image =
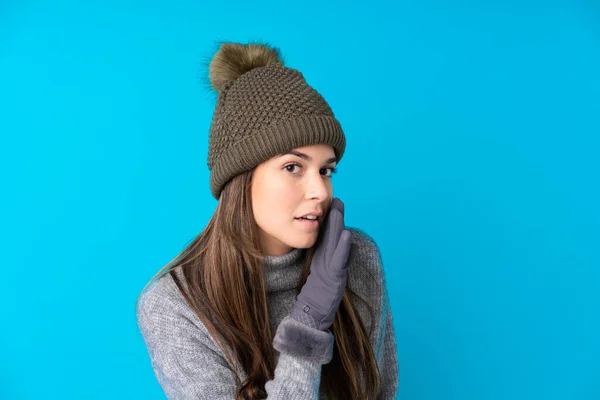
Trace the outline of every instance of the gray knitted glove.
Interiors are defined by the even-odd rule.
[[[334,198],[330,206],[324,227],[322,239],[315,252],[312,261],[309,275],[294,303],[290,317],[312,328],[327,330],[333,323],[335,314],[341,302],[347,283],[347,265],[350,249],[350,231],[344,228],[344,204],[340,199]]]

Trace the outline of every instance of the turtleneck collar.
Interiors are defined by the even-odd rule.
[[[295,288],[301,273],[306,249],[294,248],[285,255],[264,255],[263,260],[265,283],[267,292],[274,292],[288,290]]]

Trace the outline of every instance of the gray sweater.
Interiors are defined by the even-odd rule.
[[[228,365],[221,350],[201,321],[189,307],[168,273],[146,288],[140,299],[137,308],[137,320],[156,377],[168,399],[235,400],[235,372],[243,382],[245,378],[243,371],[234,372]],[[273,345],[275,349],[276,367],[273,380],[267,381],[265,387],[269,399],[302,400],[326,399],[319,389],[322,365],[330,362],[333,354],[334,338],[330,331],[320,331],[301,324],[288,316],[295,298],[295,288],[301,272],[304,249],[294,249],[287,254],[280,256],[265,256],[264,261],[266,290],[272,330],[275,334]],[[353,301],[368,331],[373,326],[371,341],[382,376],[383,386],[377,400],[392,400],[396,398],[399,376],[393,321],[380,253],[373,239],[365,233],[355,228],[348,228],[352,234],[352,246],[348,264],[348,286],[373,308],[374,316],[372,321],[367,309],[361,301]],[[289,346],[290,340],[304,343],[297,346]]]

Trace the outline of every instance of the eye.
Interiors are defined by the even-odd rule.
[[[332,177],[333,174],[337,173],[337,168],[323,168],[320,170],[321,174],[324,174],[328,177]],[[294,173],[294,167],[301,167],[301,165],[295,163],[293,164],[289,164],[284,167],[288,172]],[[326,170],[330,171],[328,175],[327,174]],[[322,172],[325,171],[324,173]]]
[[[288,172],[292,172],[293,171],[289,168],[292,167],[300,167],[300,165],[298,164],[289,164],[284,167]]]
[[[330,174],[327,176],[332,177],[334,173],[335,174],[336,174],[338,170],[334,167],[335,168],[324,168],[321,170],[330,170]]]

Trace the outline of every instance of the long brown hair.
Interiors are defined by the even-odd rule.
[[[237,371],[240,365],[247,375],[243,383],[235,373],[237,387],[236,400],[263,399],[267,396],[264,387],[266,381],[273,379],[275,366],[272,329],[270,325],[263,270],[261,247],[258,238],[258,228],[252,213],[250,189],[254,171],[248,171],[233,178],[222,191],[216,210],[205,228],[185,249],[154,276],[144,289],[158,277],[169,272],[182,294],[221,348],[232,370]],[[328,399],[347,400],[375,400],[381,384],[380,373],[368,335],[352,299],[360,300],[348,285],[331,328],[335,338],[332,362],[323,365],[320,384]],[[313,253],[321,238],[319,234],[316,245],[307,250],[303,270],[296,288],[296,296],[308,277]],[[175,273],[174,268],[181,268],[184,278],[182,283]],[[372,307],[365,303],[372,316]]]

